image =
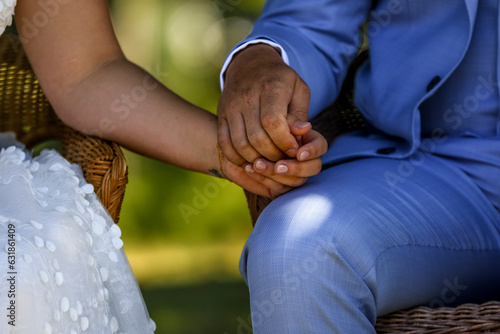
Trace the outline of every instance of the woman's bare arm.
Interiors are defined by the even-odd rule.
[[[189,103],[170,91],[148,74],[125,58],[114,35],[106,0],[19,0],[16,10],[16,21],[22,42],[44,91],[60,118],[67,124],[85,133],[96,135],[115,141],[136,152],[191,170],[206,173],[213,168],[219,168],[215,147],[217,123],[215,116]]]
[[[142,69],[127,60],[123,54],[115,36],[110,18],[107,0],[18,0],[16,11],[16,22],[23,45],[45,93],[60,118],[68,125],[82,132],[115,141],[137,153],[187,169],[213,175],[220,171],[217,150],[217,120],[216,116],[191,104],[169,90]],[[245,173],[245,165],[237,166],[224,159],[224,171],[231,180],[246,189],[265,196],[274,197],[306,181],[305,176],[261,176]],[[301,164],[297,161],[289,161],[293,164]],[[320,164],[319,158],[315,164]]]

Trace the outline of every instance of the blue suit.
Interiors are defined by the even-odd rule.
[[[499,46],[500,30],[499,26],[500,6],[497,0],[382,0],[378,1],[328,0],[269,0],[248,40],[260,39],[269,40],[281,46],[289,59],[289,63],[311,88],[311,117],[333,102],[338,93],[350,62],[354,59],[361,41],[361,25],[368,19],[367,31],[370,47],[370,59],[357,71],[355,101],[369,124],[368,129],[344,135],[335,141],[323,159],[323,163],[335,165],[309,180],[304,186],[278,198],[263,212],[243,251],[240,269],[250,291],[254,333],[373,333],[376,316],[417,305],[448,306],[500,297],[500,180],[500,99],[498,83],[500,68]]]
[[[463,58],[470,42],[478,4],[478,0],[442,1],[387,0],[380,1],[368,27],[368,34],[370,45],[370,61],[360,70],[355,101],[369,122],[389,135],[400,138],[394,157],[407,157],[420,145],[420,121],[417,111],[419,104],[432,94],[447,79]],[[368,16],[373,1],[331,0],[315,0],[311,1],[295,0],[267,1],[262,15],[256,23],[253,31],[246,41],[258,38],[266,38],[275,41],[285,49],[290,60],[289,64],[311,88],[310,117],[313,117],[336,99],[350,63],[355,57],[361,41],[361,26]],[[375,155],[382,143],[372,139],[356,141],[356,146],[361,147],[354,152],[340,148],[324,162],[331,162],[362,155]],[[427,24],[417,27],[400,23],[425,20]]]

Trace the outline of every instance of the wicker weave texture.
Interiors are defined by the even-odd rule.
[[[94,186],[96,193],[114,220],[118,222],[126,185],[128,181],[127,174],[127,167],[123,153],[116,143],[85,135],[65,126],[58,118],[44,94],[32,70],[28,60],[17,36],[10,34],[3,34],[0,38],[0,132],[11,131],[15,133],[18,139],[25,144],[28,149],[48,140],[60,140],[62,145],[62,155],[69,161],[81,166],[86,180]]]
[[[500,333],[500,302],[493,301],[481,305],[475,304],[464,304],[455,308],[450,308],[444,307],[435,309],[431,309],[426,307],[419,307],[407,311],[397,312],[384,317],[380,317],[377,321],[376,329],[378,333],[410,333],[415,334],[419,333],[438,334],[471,333]]]
[[[125,191],[128,180],[128,171],[124,155],[120,147],[115,142],[105,141],[95,137],[87,136],[66,126],[63,131],[62,142],[62,155],[70,162],[80,165],[82,168],[85,180],[94,186],[97,195],[115,221],[118,222],[122,203],[124,198]]]

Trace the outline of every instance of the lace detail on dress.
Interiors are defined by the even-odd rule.
[[[113,334],[118,333],[152,334],[155,327],[147,312],[140,290],[123,251],[120,228],[115,224],[94,193],[92,185],[85,182],[79,166],[70,164],[55,151],[45,150],[37,157],[32,159],[27,152],[18,147],[11,146],[0,151],[0,262],[4,266],[0,271],[0,307],[4,312],[3,320],[0,324],[0,333],[69,333]],[[11,305],[15,305],[15,327],[8,323],[5,314]],[[12,252],[10,240],[15,240],[15,265],[11,268],[7,268],[9,256]],[[13,295],[7,293],[11,287],[11,278],[14,277],[15,287]]]
[[[6,27],[11,25],[17,0],[0,0],[0,35],[5,31]]]

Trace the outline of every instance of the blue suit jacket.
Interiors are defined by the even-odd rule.
[[[251,34],[246,41],[261,38],[269,39],[281,45],[287,52],[291,65],[311,88],[310,118],[335,100],[347,71],[349,64],[356,55],[361,40],[360,33],[362,24],[368,19],[367,33],[370,45],[370,60],[358,71],[355,99],[356,103],[368,121],[377,131],[369,135],[356,132],[340,137],[323,158],[324,163],[333,163],[352,158],[364,156],[376,156],[389,153],[394,158],[408,157],[420,144],[420,116],[418,110],[419,105],[442,85],[463,59],[471,39],[478,4],[478,0],[379,0],[376,5],[370,0],[268,0]]]

